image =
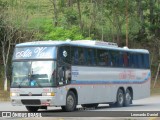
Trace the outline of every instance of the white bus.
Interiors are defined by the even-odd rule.
[[[11,101],[12,105],[17,106],[22,105],[26,106],[27,110],[31,112],[35,112],[39,109],[47,109],[48,106],[54,106],[58,107],[61,106],[62,110],[69,111],[74,111],[77,105],[81,105],[83,107],[96,107],[100,104],[108,104],[111,106],[123,107],[132,104],[132,100],[144,98],[150,96],[150,82],[151,76],[149,60],[149,51],[144,49],[136,49],[122,48],[118,47],[115,43],[96,41],[88,40],[82,40],[80,41],[42,41],[32,42],[17,44],[14,51],[12,66],[12,79],[10,93],[11,91]]]

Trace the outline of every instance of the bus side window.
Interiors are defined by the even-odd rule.
[[[146,65],[144,65],[147,70],[150,66],[149,61],[149,54],[144,54],[144,62],[145,60],[144,64]]]
[[[94,67],[96,64],[96,50],[94,49],[92,49],[91,54],[91,62]]]
[[[132,64],[133,68],[134,68],[138,67],[136,65],[136,54],[134,52],[132,55]]]
[[[95,63],[95,50],[94,49],[90,49],[89,47],[88,52],[88,63],[89,65],[93,65],[94,67]]]
[[[97,57],[98,61],[97,61],[99,66],[104,66],[105,65],[104,60],[103,56],[104,58],[103,54],[103,50],[99,50],[101,49],[97,50],[97,54],[98,56]]]
[[[87,59],[89,59],[87,61],[88,65],[91,65],[91,58],[92,60],[91,55],[91,49],[87,49],[88,51],[88,55]]]
[[[97,55],[98,61],[98,65],[103,66],[109,66],[109,57],[110,59],[108,50],[97,50],[98,56]]]
[[[128,53],[129,57],[129,67],[131,68],[135,67],[133,65],[133,60],[132,53]]]
[[[85,61],[84,52],[84,48],[80,48],[78,49],[79,59],[79,65],[84,65],[84,59]]]
[[[142,54],[141,57],[142,66],[141,66],[144,70],[145,68],[145,61],[144,54]]]
[[[71,64],[74,65],[79,65],[79,57],[80,53],[79,55],[79,49],[76,47],[72,46],[71,49]]]
[[[115,67],[116,65],[116,56],[115,51],[110,51],[110,56],[111,58],[110,65]]]
[[[78,60],[79,62],[78,58],[78,54],[79,56],[78,52],[78,48],[74,48],[74,65],[78,65]]]
[[[125,53],[123,54],[124,66],[124,67],[128,67],[128,55],[129,54]]]
[[[84,50],[84,65],[89,65],[87,64],[88,60],[88,49],[86,47]]]
[[[59,48],[59,55],[58,53],[59,57],[59,61],[63,63],[68,63],[69,65],[71,61],[70,60],[70,47],[68,46],[63,46]]]
[[[118,55],[118,67],[123,67],[123,52],[120,51]]]
[[[138,60],[137,58],[138,62],[138,68],[142,68],[142,56],[143,55],[139,54],[137,56]]]

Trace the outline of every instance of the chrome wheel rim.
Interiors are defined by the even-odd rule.
[[[129,102],[131,99],[131,97],[129,93],[127,91],[126,96],[126,100]]]
[[[123,104],[124,98],[123,97],[123,93],[119,93],[118,98],[119,103],[122,104]]]
[[[70,94],[67,98],[67,104],[71,109],[74,105],[74,99]]]

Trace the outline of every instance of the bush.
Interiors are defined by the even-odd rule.
[[[52,21],[46,21],[46,23],[40,28],[41,32],[40,34],[37,34],[37,37],[40,37],[37,39],[50,40],[64,40],[69,39],[73,40],[88,39],[84,37],[81,33],[79,27],[75,26],[72,26],[72,27],[68,29],[63,27],[54,27],[52,23]]]

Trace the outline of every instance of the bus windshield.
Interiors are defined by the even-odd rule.
[[[12,79],[11,87],[44,87],[55,86],[55,62],[53,61],[32,61],[28,62],[13,62]]]

